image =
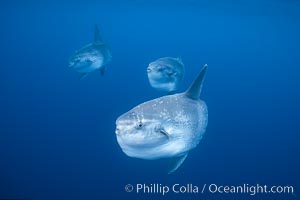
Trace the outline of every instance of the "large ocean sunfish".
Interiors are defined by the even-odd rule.
[[[208,113],[206,103],[199,99],[202,85],[207,67],[205,64],[198,76],[187,90],[187,92],[164,96],[150,101],[145,102],[135,107],[119,117],[116,121],[116,134],[118,143],[125,154],[131,157],[153,160],[163,158],[171,158],[172,165],[169,170],[169,173],[174,172],[183,162],[187,156],[189,151],[197,146],[202,137],[205,132],[208,121]]]
[[[94,41],[78,50],[70,57],[69,62],[69,67],[73,69],[81,74],[81,79],[85,77],[91,72],[97,70],[101,71],[100,72],[102,76],[103,75],[105,70],[105,66],[111,61],[111,54],[110,50],[106,44],[103,41],[100,35],[99,30],[97,25],[95,25]]]
[[[177,90],[179,85],[181,82],[183,78],[184,74],[184,65],[181,60],[180,58],[164,57],[150,63],[147,69],[147,73],[149,81],[151,86],[156,89],[161,91],[170,92]]]

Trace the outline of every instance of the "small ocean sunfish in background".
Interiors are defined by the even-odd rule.
[[[179,85],[183,78],[184,74],[184,65],[181,60],[180,58],[164,57],[150,63],[147,69],[148,78],[151,86],[156,89],[162,91],[171,92],[177,90]]]
[[[207,67],[205,64],[198,76],[188,89],[187,92],[164,96],[150,101],[145,102],[135,107],[119,117],[116,121],[116,134],[118,143],[125,154],[131,157],[153,160],[153,159],[166,158],[171,158],[171,165],[169,170],[169,174],[175,171],[184,161],[190,150],[196,147],[204,135],[208,121],[208,113],[206,103],[199,99],[202,85]]]
[[[107,46],[103,41],[100,35],[100,33],[97,25],[95,25],[94,42],[87,45],[78,50],[70,57],[69,62],[69,67],[73,69],[81,74],[81,79],[85,77],[91,72],[97,70],[99,70],[102,76],[104,73],[106,64],[110,62],[111,60],[111,54],[110,50]]]

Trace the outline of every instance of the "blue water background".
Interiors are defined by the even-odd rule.
[[[71,199],[198,199],[299,199],[300,115],[300,2],[295,0],[227,1],[216,0],[210,1],[129,1],[54,1],[50,2],[20,1],[1,1],[0,6],[0,57],[0,198],[51,200]],[[176,173],[167,176],[167,164],[166,160],[148,161],[127,157],[118,146],[114,131],[117,117],[139,103],[164,95],[150,87],[147,79],[146,68],[149,62],[164,56],[182,57],[187,71],[179,92],[186,90],[205,62],[209,66],[201,97],[208,104],[209,120],[206,134],[196,149],[190,152],[189,156]],[[252,196],[246,195],[186,194],[178,195],[170,194],[164,197],[160,195],[144,195],[124,192],[124,186],[129,183],[191,184],[200,185],[213,183],[227,185],[253,184],[282,185],[294,185],[295,195],[271,194]],[[83,80],[79,80],[79,75],[68,68],[68,58],[75,50],[92,41],[94,24],[98,24],[103,38],[112,50],[112,59],[103,78],[98,72],[91,73]]]

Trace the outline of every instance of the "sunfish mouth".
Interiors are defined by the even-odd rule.
[[[121,145],[119,146],[134,147],[153,147],[164,144],[168,142],[169,142],[169,137],[163,134],[159,133],[148,133],[144,132],[134,133],[122,133],[122,131],[117,127],[115,131],[118,143]]]
[[[70,62],[69,64],[69,68],[73,68],[75,66],[75,62]]]
[[[149,74],[152,70],[152,68],[150,67],[149,68],[148,66],[147,71]]]

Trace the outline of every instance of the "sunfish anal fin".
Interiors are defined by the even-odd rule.
[[[79,79],[81,80],[85,78],[88,74],[89,73],[81,73]]]
[[[186,153],[182,155],[177,157],[172,158],[170,161],[168,174],[170,174],[177,170],[179,168],[186,158],[188,154],[189,153]]]
[[[100,75],[103,76],[105,72],[105,67],[103,67],[99,69]]]
[[[167,95],[172,95],[176,93],[176,91],[174,90],[167,92]]]

